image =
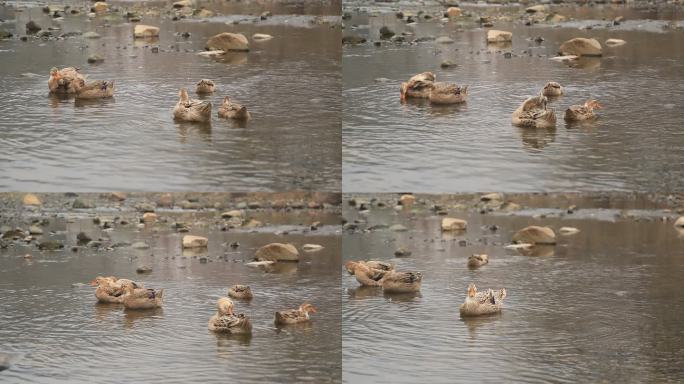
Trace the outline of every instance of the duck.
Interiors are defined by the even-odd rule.
[[[91,81],[86,83],[84,79],[78,79],[79,86],[76,92],[76,99],[89,99],[108,98],[113,96],[114,92],[114,81],[102,80]]]
[[[375,269],[386,271],[394,270],[394,265],[388,262],[372,260],[366,261],[349,261],[345,263],[345,267],[347,271],[350,275],[354,275],[355,267],[358,263],[362,263],[370,268]]]
[[[174,109],[174,119],[179,121],[194,122],[208,122],[211,118],[211,110],[212,106],[210,102],[190,99],[185,88],[181,88],[179,92],[179,100]]]
[[[434,85],[429,92],[429,99],[432,104],[439,104],[444,105],[464,103],[466,100],[468,93],[468,86],[461,86],[451,83],[441,83],[434,83]]]
[[[389,271],[382,279],[381,283],[384,292],[389,293],[412,293],[420,291],[422,279],[422,273],[418,272],[405,272]]]
[[[471,269],[475,269],[480,267],[486,264],[488,264],[488,255],[484,254],[472,254],[468,259],[467,266]]]
[[[208,328],[211,331],[220,333],[241,334],[250,334],[252,329],[251,322],[248,317],[243,314],[234,314],[233,311],[234,306],[232,301],[226,297],[222,297],[217,300],[217,312],[209,319]]]
[[[253,297],[251,289],[248,285],[234,285],[228,289],[228,296],[236,299],[251,300]]]
[[[589,120],[597,118],[597,115],[592,111],[595,109],[602,109],[603,107],[598,101],[593,99],[589,99],[582,105],[573,105],[568,108],[565,112],[564,119],[567,122],[573,122]]]
[[[515,126],[529,128],[554,128],[556,124],[556,117],[553,109],[547,109],[548,99],[541,92],[538,96],[530,97],[523,102],[514,112],[512,116],[512,124]]]
[[[428,99],[430,96],[430,90],[434,87],[435,75],[431,72],[424,72],[411,77],[408,82],[401,83],[400,90],[400,95],[401,101],[405,101],[408,98],[417,98]]]
[[[197,83],[196,88],[196,93],[199,94],[210,94],[214,92],[215,90],[215,85],[213,81],[208,79],[202,79]]]
[[[289,310],[285,311],[275,312],[275,324],[278,325],[296,324],[297,323],[307,322],[311,319],[309,313],[315,313],[317,312],[316,308],[312,305],[308,303],[302,303],[298,309]]]
[[[543,87],[542,91],[542,95],[551,97],[560,96],[564,93],[564,89],[563,88],[559,83],[555,82],[549,82]]]
[[[99,276],[89,283],[96,288],[95,295],[99,303],[123,303],[123,302],[127,287],[139,288],[143,285],[128,279],[118,279],[113,276],[103,277],[105,276]]]
[[[124,288],[125,294],[123,299],[123,303],[126,309],[148,309],[159,308],[162,306],[164,289],[155,290],[153,289],[137,288],[132,285],[129,285]]]
[[[218,113],[218,117],[222,118],[238,120],[247,120],[251,118],[251,116],[246,107],[236,102],[232,102],[228,96],[225,96],[223,100],[222,104],[219,108]]]
[[[382,286],[382,281],[388,273],[389,271],[393,270],[393,267],[382,264],[378,264],[372,263],[371,265],[379,266],[381,268],[372,268],[367,262],[355,262],[351,261],[346,264],[347,271],[354,275],[357,281],[363,286]]]
[[[501,312],[503,305],[503,301],[507,294],[505,287],[496,292],[490,289],[484,292],[478,292],[475,284],[471,283],[468,287],[466,299],[459,309],[461,317],[477,316],[493,314]]]
[[[50,93],[65,94],[75,94],[80,84],[77,80],[85,80],[85,77],[80,73],[78,68],[72,67],[67,67],[60,70],[54,66],[50,71],[50,75],[48,82]]]

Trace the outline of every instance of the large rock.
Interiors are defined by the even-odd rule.
[[[97,2],[91,7],[91,11],[97,13],[102,13],[107,12],[108,8],[108,4],[104,2]]]
[[[540,4],[538,5],[531,6],[527,8],[526,7],[526,12],[529,13],[545,13],[549,11],[549,9],[548,5]]]
[[[295,246],[291,244],[275,243],[271,243],[260,248],[256,251],[255,258],[258,261],[299,261],[299,253]]]
[[[172,7],[178,9],[182,8],[187,7],[192,7],[193,5],[192,1],[188,0],[180,0],[182,1],[177,1],[173,3]]]
[[[204,237],[189,235],[187,235],[183,237],[182,242],[182,247],[185,248],[204,248],[208,246],[208,239]]]
[[[23,204],[26,205],[35,206],[39,206],[42,204],[39,198],[34,194],[26,194],[23,198]]]
[[[442,231],[461,231],[467,229],[467,221],[460,219],[447,217],[442,219],[441,227]]]
[[[235,33],[224,32],[211,37],[206,44],[206,49],[209,50],[236,51],[249,51],[249,43],[247,38],[243,34]]]
[[[554,232],[551,228],[547,227],[533,226],[529,226],[522,229],[515,234],[512,239],[514,243],[537,244],[556,244],[556,236]]]
[[[415,196],[409,194],[405,194],[401,196],[399,200],[399,203],[404,206],[409,206],[415,203],[416,199]]]
[[[458,17],[462,15],[462,12],[460,8],[458,7],[449,7],[446,12],[446,16],[450,18],[453,18]]]
[[[153,26],[139,24],[134,26],[134,38],[141,38],[158,37],[159,35],[160,28]]]
[[[492,43],[511,42],[512,40],[512,32],[497,30],[490,30],[488,31],[487,32],[487,41],[488,43]]]
[[[565,56],[571,55],[580,56],[602,56],[602,48],[600,44],[596,39],[580,38],[575,38],[565,42],[560,46],[559,50],[559,54]]]

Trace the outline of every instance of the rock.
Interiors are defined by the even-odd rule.
[[[261,33],[257,33],[253,35],[252,34],[252,39],[258,41],[264,41],[273,39],[273,36],[266,34]]]
[[[206,44],[206,49],[209,50],[236,51],[249,51],[249,43],[247,39],[243,34],[235,33],[224,32],[211,37]]]
[[[312,252],[322,250],[324,247],[320,245],[316,244],[304,244],[302,247],[303,250],[308,252]]]
[[[209,51],[205,51],[199,52],[196,54],[202,56],[207,57],[216,57],[224,55],[227,52],[220,50],[213,50]]]
[[[343,36],[342,41],[343,44],[353,45],[366,43],[367,40],[363,37],[359,36],[349,35],[347,36]]]
[[[454,18],[459,17],[462,15],[462,11],[460,8],[456,7],[449,7],[444,15],[449,18]]]
[[[400,197],[399,202],[402,206],[408,206],[414,204],[416,200],[415,196],[409,194],[405,194]]]
[[[397,232],[403,232],[408,230],[406,227],[400,224],[396,224],[389,227],[389,230]]]
[[[34,235],[42,235],[43,233],[43,232],[42,228],[39,227],[34,225],[29,228],[29,234]]]
[[[153,26],[139,24],[134,26],[134,38],[150,38],[159,36],[160,28]]]
[[[567,19],[565,16],[557,14],[551,14],[553,15],[549,15],[546,19],[547,22],[554,23],[558,23],[566,21]]]
[[[196,17],[201,18],[205,18],[212,17],[216,14],[213,11],[203,8],[202,9],[195,11],[193,15]]]
[[[513,243],[536,244],[556,244],[556,236],[554,232],[551,228],[547,227],[533,226],[529,226],[522,229],[515,234],[512,239]]]
[[[550,60],[562,62],[566,62],[578,60],[579,58],[579,56],[573,55],[567,55],[563,56],[559,56],[551,57]]]
[[[492,43],[511,42],[512,40],[512,32],[497,30],[488,30],[487,33],[487,41],[488,43]]]
[[[61,241],[57,240],[46,240],[38,244],[38,248],[41,250],[47,250],[49,251],[63,249],[64,245]]]
[[[264,224],[260,221],[253,219],[249,220],[245,225],[244,223],[243,228],[255,228],[262,227]]]
[[[380,37],[382,39],[389,39],[395,35],[395,32],[394,32],[389,28],[386,26],[382,26],[379,31]]]
[[[436,43],[445,44],[450,44],[454,43],[454,40],[449,37],[445,36],[440,36],[442,37],[438,37],[435,41]]]
[[[563,56],[571,55],[578,56],[602,56],[602,48],[600,44],[596,39],[580,38],[575,38],[565,42],[560,46],[559,50],[559,54]]]
[[[449,68],[456,67],[457,65],[457,64],[450,60],[444,60],[440,65],[440,67],[444,69]]]
[[[674,226],[678,228],[684,228],[684,216],[683,216],[681,217],[680,217],[675,221]]]
[[[462,231],[467,229],[467,221],[460,219],[447,217],[442,219],[441,226],[441,231]]]
[[[42,203],[40,199],[34,194],[25,194],[22,201],[23,205],[36,206],[40,206]]]
[[[168,208],[173,207],[174,203],[174,199],[172,194],[168,193],[166,193],[161,196],[157,202],[157,205],[161,207],[166,207]]]
[[[122,201],[126,200],[127,196],[126,193],[122,192],[113,192],[109,194],[109,200],[114,201]]]
[[[28,34],[32,34],[37,32],[41,30],[42,29],[35,21],[31,20],[32,21],[27,22],[25,26],[26,27],[26,31]]]
[[[89,243],[92,239],[85,233],[83,232],[79,232],[76,237],[78,245],[79,244],[85,244]]]
[[[136,208],[137,211],[145,213],[146,212],[154,212],[155,210],[155,205],[151,203],[144,202],[142,203],[136,204],[135,208]]]
[[[140,274],[145,274],[150,273],[152,272],[152,268],[149,266],[145,265],[141,265],[136,268],[136,272]]]
[[[483,195],[480,198],[480,200],[485,202],[496,201],[502,201],[503,199],[503,195],[500,193],[491,193]]]
[[[265,260],[267,261],[263,261],[249,262],[245,264],[246,266],[254,268],[262,268],[266,267],[271,266],[276,263],[274,262],[276,261],[269,260]]]
[[[221,214],[222,218],[231,218],[235,217],[242,218],[243,216],[243,212],[239,210],[230,210],[232,211],[227,211]]]
[[[102,36],[96,32],[90,31],[88,32],[83,33],[82,37],[89,39],[94,39],[99,38]]]
[[[189,8],[193,6],[193,4],[191,0],[179,0],[181,1],[177,1],[172,4],[172,7],[178,9],[187,7]]]
[[[104,2],[95,2],[91,8],[91,11],[97,13],[102,13],[107,12],[108,8],[108,4]]]
[[[94,204],[91,202],[83,199],[79,197],[75,199],[72,205],[72,208],[77,209],[89,209],[94,207]]]
[[[545,13],[549,11],[549,9],[548,5],[540,4],[538,5],[527,7],[525,11],[528,13]]]
[[[503,211],[507,212],[511,212],[520,210],[522,207],[518,204],[511,202],[507,202],[503,204],[500,209]]]
[[[620,39],[610,38],[612,39],[607,39],[605,42],[606,45],[613,46],[618,46],[625,45],[627,41]]]
[[[255,254],[255,260],[260,261],[299,261],[299,253],[295,246],[291,244],[275,243],[271,243],[258,249]]]
[[[152,222],[156,222],[158,218],[157,214],[153,212],[147,212],[143,214],[143,222],[147,223]]]
[[[402,247],[401,247],[396,250],[395,249],[394,255],[397,257],[407,257],[411,255],[412,253],[411,251],[406,249]]]
[[[580,232],[580,230],[576,228],[572,227],[561,227],[559,230],[560,233],[564,235],[572,235]]]
[[[184,200],[179,205],[182,209],[189,210],[198,210],[202,208],[202,206],[199,202]]]
[[[208,239],[204,237],[189,235],[187,235],[182,238],[182,247],[185,248],[203,248],[208,246]]]
[[[95,54],[88,57],[87,62],[91,64],[101,63],[104,62],[104,58],[96,54]]]
[[[7,31],[0,31],[0,39],[8,39],[12,37],[13,36],[12,33],[11,33]]]
[[[135,249],[149,249],[150,247],[151,246],[147,243],[142,241],[139,241],[132,244],[131,245],[132,248]]]

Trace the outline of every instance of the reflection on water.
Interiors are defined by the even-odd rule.
[[[683,188],[684,137],[681,133],[684,122],[684,35],[677,30],[663,29],[667,22],[659,22],[655,28],[635,17],[655,17],[645,10],[619,27],[579,30],[577,26],[552,26],[541,24],[530,27],[496,21],[496,29],[511,30],[515,39],[510,47],[485,43],[485,29],[460,24],[421,20],[410,26],[390,13],[381,13],[372,17],[353,13],[345,33],[370,37],[371,43],[343,47],[344,110],[343,115],[343,188],[348,191],[372,192],[405,190],[432,192],[504,190],[508,191],[627,190],[677,190]],[[423,71],[433,71],[439,80],[469,85],[469,100],[462,106],[435,108],[424,100],[400,104],[398,84]],[[537,94],[547,81],[557,81],[565,87],[567,94],[548,103],[556,112],[558,123],[555,131],[521,130],[511,125],[511,114],[526,97]],[[562,42],[573,37],[595,37],[602,43],[608,38],[623,38],[628,44],[618,47],[604,47],[604,56],[563,63],[550,60]],[[605,106],[597,121],[574,125],[566,124],[563,119],[565,109],[574,104],[581,104],[589,98],[599,99]],[[429,41],[412,44],[383,42],[379,48],[371,42],[379,40],[378,30],[386,24],[398,35],[406,32],[406,39],[447,36],[455,40],[454,44],[439,44]],[[439,66],[446,59],[457,65],[445,70]],[[488,8],[472,8],[477,15]],[[512,51],[512,58],[506,58],[503,53]],[[545,39],[540,43],[533,41],[537,36]],[[646,150],[653,147],[664,148],[659,151]],[[398,7],[393,2],[386,7]]]
[[[113,230],[104,230],[92,224],[92,215],[71,212],[68,219],[47,214],[51,222],[40,239],[58,239],[66,242],[65,251],[40,252],[33,246],[16,245],[0,251],[0,338],[2,345],[0,364],[4,352],[25,354],[25,358],[12,362],[11,368],[1,372],[2,379],[15,383],[51,382],[55,383],[96,382],[100,383],[151,382],[185,383],[189,382],[244,383],[285,382],[340,383],[341,377],[340,252],[340,240],[337,231],[338,216],[318,211],[294,213],[255,211],[249,215],[262,222],[287,224],[266,227],[255,233],[243,230],[220,231],[216,213],[157,211],[164,222],[142,226],[116,224]],[[160,309],[129,311],[119,304],[95,304],[94,289],[85,283],[98,275],[113,275],[143,282],[145,286],[164,289],[164,306]],[[253,301],[235,301],[236,310],[249,316],[253,324],[252,337],[217,335],[207,330],[207,321],[214,312],[216,299],[227,294],[228,286],[238,283],[250,285],[255,295]],[[294,243],[299,249],[308,242],[326,247],[317,253],[301,252],[301,262],[279,265],[268,273],[245,266],[259,246],[276,241]],[[314,303],[318,310],[310,324],[300,327],[275,327],[273,320],[274,312],[298,307],[304,301]],[[205,252],[188,253],[180,249],[181,235],[170,228],[174,222],[194,223],[191,233],[209,237],[210,244]],[[82,231],[108,244],[146,242],[150,249],[134,249],[129,246],[115,247],[109,252],[85,246],[74,252],[69,249],[76,244],[76,234]],[[15,222],[3,213],[1,224],[24,227],[34,215],[27,213]],[[309,220],[324,222],[317,231],[303,232]],[[154,268],[150,274],[136,274],[135,268],[143,263]],[[127,213],[110,211],[134,223]],[[23,255],[32,254],[32,262],[26,262]],[[232,241],[241,244],[235,249],[228,246]],[[286,227],[290,234],[277,234]],[[206,264],[199,257],[207,257]]]
[[[669,221],[661,221],[662,211],[631,195],[613,199],[608,196],[573,200],[583,208],[571,215],[560,216],[565,210],[547,208],[566,207],[564,197],[542,195],[510,196],[516,202],[544,208],[530,208],[510,216],[504,213],[481,214],[456,208],[461,203],[436,196],[424,206],[418,203],[413,210],[372,207],[369,214],[360,214],[351,206],[342,213],[347,221],[362,219],[361,229],[382,224],[402,224],[409,230],[396,233],[386,229],[345,233],[343,240],[343,260],[375,259],[391,261],[400,270],[423,272],[422,290],[416,297],[385,296],[379,288],[359,287],[354,277],[342,270],[343,297],[343,379],[349,383],[410,383],[419,374],[423,382],[676,382],[684,380],[684,370],[679,363],[684,357],[684,339],[680,322],[684,312],[681,277],[684,272],[684,240]],[[465,298],[467,285],[472,282],[481,289],[506,287],[508,293],[502,313],[494,316],[460,319],[459,306]],[[558,235],[558,244],[521,251],[503,249],[516,230],[531,224],[551,226],[555,231],[564,226],[576,227],[581,231],[573,236]],[[468,232],[445,237],[440,232],[441,217],[428,211],[433,203],[447,208],[450,216],[468,220]],[[474,253],[489,254],[489,264],[475,270],[467,269],[467,258]],[[411,250],[412,256],[399,258],[392,256],[398,246]],[[636,217],[628,219],[616,216],[624,208]],[[644,208],[650,211],[632,211]]]
[[[200,4],[220,12],[255,12],[269,8],[275,15],[268,20],[235,24],[220,15],[202,22],[192,18],[175,22],[167,18],[144,17],[143,23],[161,27],[161,36],[158,40],[132,39],[133,24],[115,14],[90,19],[85,15],[66,15],[63,21],[54,21],[37,6],[16,13],[9,5],[0,6],[1,28],[20,36],[25,34],[25,24],[30,18],[42,26],[59,28],[54,34],[95,31],[103,37],[98,39],[74,38],[45,41],[34,39],[24,42],[17,39],[0,41],[0,89],[5,99],[0,108],[0,188],[16,190],[219,190],[230,184],[232,190],[340,190],[341,136],[339,123],[341,119],[340,28],[326,22],[314,23],[317,16],[297,15],[339,14],[329,2],[315,2],[309,6],[295,3],[206,1]],[[46,86],[49,70],[53,67],[77,66],[92,79],[115,80],[115,98],[107,100],[76,100],[72,97],[50,97]],[[213,79],[218,91],[206,98],[213,103],[212,129],[180,126],[173,121],[172,112],[181,87],[188,88],[193,98],[195,85],[200,78]],[[251,42],[251,51],[210,58],[197,55],[209,37],[220,32],[240,32],[249,37],[256,33],[266,33],[275,37],[271,41]],[[225,94],[247,105],[253,117],[247,124],[218,119],[216,114]],[[104,58],[104,62],[96,65],[87,64],[87,58],[94,53]],[[181,32],[190,32],[190,38],[180,37]],[[302,143],[317,143],[302,150]],[[82,7],[84,2],[74,2],[76,7]]]

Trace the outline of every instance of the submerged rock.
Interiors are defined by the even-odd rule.
[[[101,35],[95,32],[91,31],[87,32],[86,32],[81,35],[85,38],[92,39],[100,38],[101,36]]]
[[[403,232],[408,230],[409,229],[400,224],[396,224],[389,227],[389,230],[397,232]]]
[[[206,49],[212,51],[210,50],[233,51],[249,51],[249,43],[247,39],[243,34],[235,33],[224,32],[216,35],[209,38],[206,44]]]
[[[560,46],[559,50],[559,54],[563,56],[571,55],[578,56],[602,56],[602,48],[600,44],[596,39],[582,38],[575,38],[565,42]]]
[[[366,38],[360,36],[348,35],[347,36],[343,36],[342,41],[343,44],[353,45],[366,43]]]
[[[554,232],[551,228],[547,227],[533,226],[529,226],[522,229],[515,234],[512,239],[513,243],[532,244],[556,244],[556,236]]]
[[[32,21],[27,22],[25,26],[26,28],[26,32],[30,34],[36,33],[42,29],[35,21],[31,20]]]
[[[275,243],[271,243],[258,249],[255,254],[255,260],[260,261],[299,261],[299,253],[295,246],[291,244]]]
[[[392,38],[395,34],[396,33],[389,28],[390,27],[384,26],[382,27],[381,27],[379,31],[380,37],[382,39],[388,39]]]
[[[104,62],[104,58],[96,54],[88,57],[87,62],[91,64],[95,64]]]
[[[136,268],[136,272],[140,274],[145,274],[150,273],[152,272],[152,268],[149,266],[145,265],[141,265]]]
[[[41,250],[47,250],[49,251],[63,249],[64,245],[61,241],[57,240],[46,240],[38,244],[38,248]]]
[[[435,41],[436,43],[445,44],[450,44],[454,43],[454,40],[452,38],[445,36],[440,36],[442,37],[438,37]]]

